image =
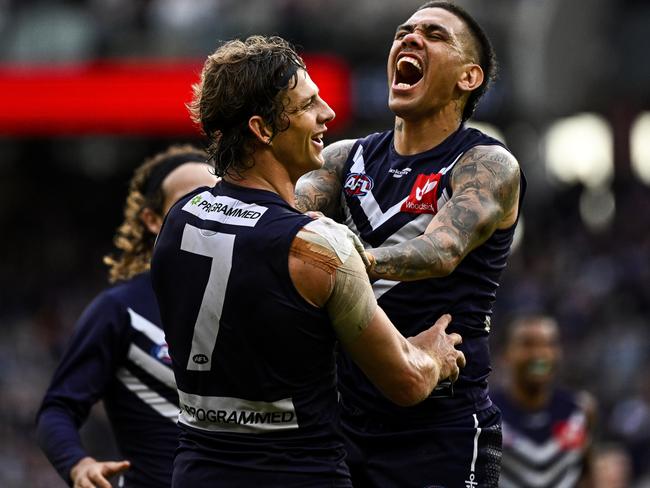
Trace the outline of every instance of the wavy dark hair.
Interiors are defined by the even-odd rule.
[[[200,81],[193,86],[194,96],[188,107],[194,121],[200,125],[209,142],[208,152],[213,162],[217,176],[227,175],[237,178],[254,164],[252,158],[254,136],[247,125],[250,117],[258,114],[271,129],[273,138],[277,133],[288,129],[289,123],[283,96],[285,90],[297,86],[297,69],[305,69],[304,63],[291,45],[280,37],[251,36],[244,40],[232,40],[225,43],[207,58],[202,70]]]
[[[471,92],[464,107],[462,117],[463,122],[469,119],[474,112],[480,100],[485,93],[492,82],[496,79],[498,66],[495,52],[491,43],[486,33],[477,21],[465,10],[459,6],[447,1],[429,1],[418,8],[416,12],[428,8],[439,8],[447,10],[462,20],[467,26],[476,46],[478,58],[478,63],[482,68],[485,77],[484,81],[478,88]]]

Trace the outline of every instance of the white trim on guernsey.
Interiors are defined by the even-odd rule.
[[[511,439],[512,449],[517,452],[531,464],[536,466],[540,466],[546,464],[561,451],[561,445],[553,436],[542,443],[537,443],[529,439],[521,434],[508,423],[504,421],[503,426],[504,436]],[[579,427],[584,426],[586,422],[586,417],[583,411],[576,411],[568,418],[568,423]]]
[[[381,279],[372,283],[373,292],[375,297],[377,300],[383,295],[395,286],[401,282],[390,280]]]
[[[178,421],[192,427],[208,431],[219,432],[247,433],[251,434],[298,429],[299,427],[294,405],[291,398],[282,399],[272,402],[254,401],[230,397],[203,396],[186,393],[178,390],[181,409]]]
[[[401,201],[396,203],[385,212],[382,211],[371,190],[358,200],[372,228],[375,229],[384,223],[399,212],[404,202],[408,199],[408,195]],[[356,153],[353,159],[354,162],[350,169],[351,173],[365,173],[365,165],[363,157],[363,150],[360,144]]]
[[[117,373],[117,377],[124,385],[144,402],[163,416],[174,422],[178,419],[179,408],[175,405],[149,388],[149,387],[125,368],[120,368]]]
[[[451,164],[446,167],[442,168],[439,172],[442,176],[443,175],[450,171],[453,167],[460,159],[464,152],[461,152]]]
[[[153,377],[173,390],[177,389],[172,368],[165,365],[144,351],[135,344],[131,344],[127,356],[133,363],[141,368]]]
[[[417,237],[423,234],[433,217],[431,214],[422,214],[415,218],[389,237],[379,247],[391,246]],[[372,283],[373,291],[376,299],[378,299],[387,292],[399,283],[398,281],[380,279]]]
[[[471,465],[470,470],[473,474],[475,471],[475,465],[478,455],[478,440],[482,430],[479,426],[478,428],[479,423],[476,414],[473,414],[474,424],[476,431],[473,442],[473,453]]]
[[[355,154],[353,157],[353,163],[350,168],[350,173],[360,173],[365,171],[365,168],[363,156],[363,147],[360,143]]]
[[[131,319],[131,326],[135,329],[144,334],[155,343],[158,345],[162,345],[166,344],[164,332],[162,329],[147,319],[130,308],[127,309]]]
[[[567,478],[574,482],[578,477],[581,470],[580,466],[575,465],[583,454],[579,451],[575,450],[569,451],[555,462],[550,469],[543,471],[536,470],[514,459],[510,456],[504,456],[502,460],[503,467],[512,472],[517,474],[517,477],[523,482],[525,486],[532,488],[540,488],[550,486],[550,482],[558,477],[564,470],[563,482],[556,487],[565,486],[574,486],[566,482]],[[506,470],[502,470],[501,476],[502,480],[507,480]]]
[[[363,239],[357,227],[352,218],[347,205],[343,199],[342,206],[344,213],[344,223],[359,239],[362,243],[366,249],[372,248],[372,246]]]

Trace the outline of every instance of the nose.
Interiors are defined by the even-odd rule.
[[[414,31],[407,34],[402,38],[402,46],[405,47],[417,48],[422,47],[423,43],[422,36],[418,33]]]
[[[323,100],[322,101],[323,109],[320,114],[319,121],[320,123],[325,124],[329,122],[334,119],[336,115],[332,108]]]

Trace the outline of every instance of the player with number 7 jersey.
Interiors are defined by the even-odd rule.
[[[335,348],[339,342],[375,385],[393,402],[409,406],[426,398],[441,379],[455,380],[466,359],[455,347],[462,340],[458,334],[446,334],[448,314],[418,336],[404,339],[376,303],[359,250],[360,243],[346,227],[324,218],[315,220],[294,209],[294,184],[303,173],[322,166],[322,136],[334,113],[320,96],[303,63],[283,39],[254,36],[246,40],[226,43],[207,59],[193,107],[211,141],[217,174],[224,178],[213,188],[202,188],[180,200],[169,213],[158,238],[152,261],[152,276],[179,394],[181,435],[174,463],[172,487],[204,486],[217,487],[351,487],[343,441],[338,431],[339,411],[336,383]],[[247,151],[236,152],[243,139]],[[269,85],[259,93],[259,83]],[[231,98],[237,92],[242,100]]]

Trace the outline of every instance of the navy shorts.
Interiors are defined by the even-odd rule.
[[[301,472],[298,464],[290,467],[286,466],[278,466],[276,470],[271,467],[267,469],[257,469],[253,466],[247,467],[224,466],[207,459],[199,459],[195,454],[181,451],[176,452],[172,481],[172,488],[196,488],[201,487],[222,488],[352,488],[348,470],[342,459],[339,467],[334,467],[330,473],[321,472],[319,473]]]
[[[501,462],[501,412],[493,405],[481,411],[431,425],[390,425],[362,416],[342,416],[342,427],[348,453],[347,461],[355,488],[497,488]]]

